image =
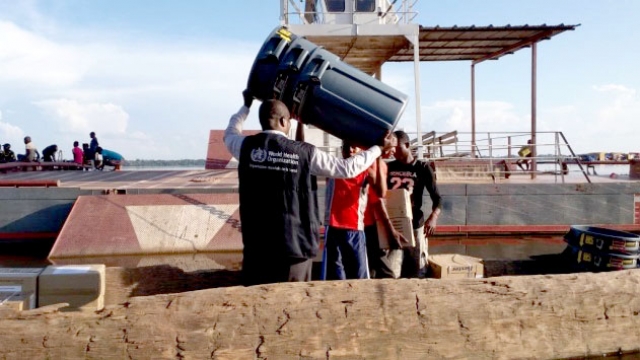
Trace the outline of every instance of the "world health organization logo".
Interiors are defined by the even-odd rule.
[[[256,148],[258,149],[253,149],[251,152],[251,160],[254,162],[261,163],[265,161],[267,157],[267,152],[266,150],[261,148]]]

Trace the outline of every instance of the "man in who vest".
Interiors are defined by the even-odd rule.
[[[312,144],[287,139],[291,125],[290,114],[285,104],[277,100],[265,100],[259,108],[259,118],[263,132],[250,136],[241,135],[244,121],[248,115],[253,98],[249,90],[244,90],[244,106],[232,116],[224,135],[225,146],[238,161],[239,190],[243,245],[243,259],[242,272],[244,285],[252,285],[279,282],[311,280],[312,259],[317,255],[320,223],[318,209],[316,175],[337,178],[352,178],[369,168],[382,153],[381,146],[374,146],[348,159],[342,159],[316,149]],[[390,148],[392,144],[391,136],[386,136],[381,142],[383,148]]]

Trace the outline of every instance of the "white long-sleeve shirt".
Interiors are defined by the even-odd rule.
[[[370,167],[381,154],[381,150],[379,146],[373,146],[367,150],[359,153],[347,159],[343,159],[318,150],[314,147],[310,163],[310,171],[312,175],[336,178],[353,178]],[[246,136],[242,135],[243,123],[249,113],[249,108],[243,105],[238,112],[231,117],[229,124],[224,134],[224,142],[227,149],[239,161],[242,144]],[[277,134],[286,137],[286,134],[279,131],[269,130],[265,130],[264,132]]]

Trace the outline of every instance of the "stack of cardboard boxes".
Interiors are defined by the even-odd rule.
[[[104,307],[105,281],[105,265],[89,265],[57,266],[53,265],[45,268],[0,268],[0,306],[9,306],[17,310],[27,310],[43,306],[61,303],[66,303],[70,306],[60,309],[66,311],[99,310]]]
[[[410,196],[409,192],[404,189],[387,190],[387,194],[384,200],[388,214],[394,229],[401,233],[410,242],[402,245],[405,247],[414,247],[415,245],[412,222],[412,209]],[[379,220],[376,223],[378,231],[378,235],[381,249],[390,249],[390,240],[387,236],[384,226]]]

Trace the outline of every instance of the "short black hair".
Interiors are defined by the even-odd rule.
[[[74,147],[79,146],[79,142],[78,141],[74,141],[73,145]]]
[[[394,132],[394,135],[397,137],[399,146],[401,144],[403,144],[410,143],[410,139],[407,133],[401,130],[398,130]]]
[[[259,120],[263,130],[273,129],[272,121],[279,121],[283,117],[289,118],[290,114],[286,105],[282,102],[278,100],[274,99],[269,99],[262,103],[259,109]]]

